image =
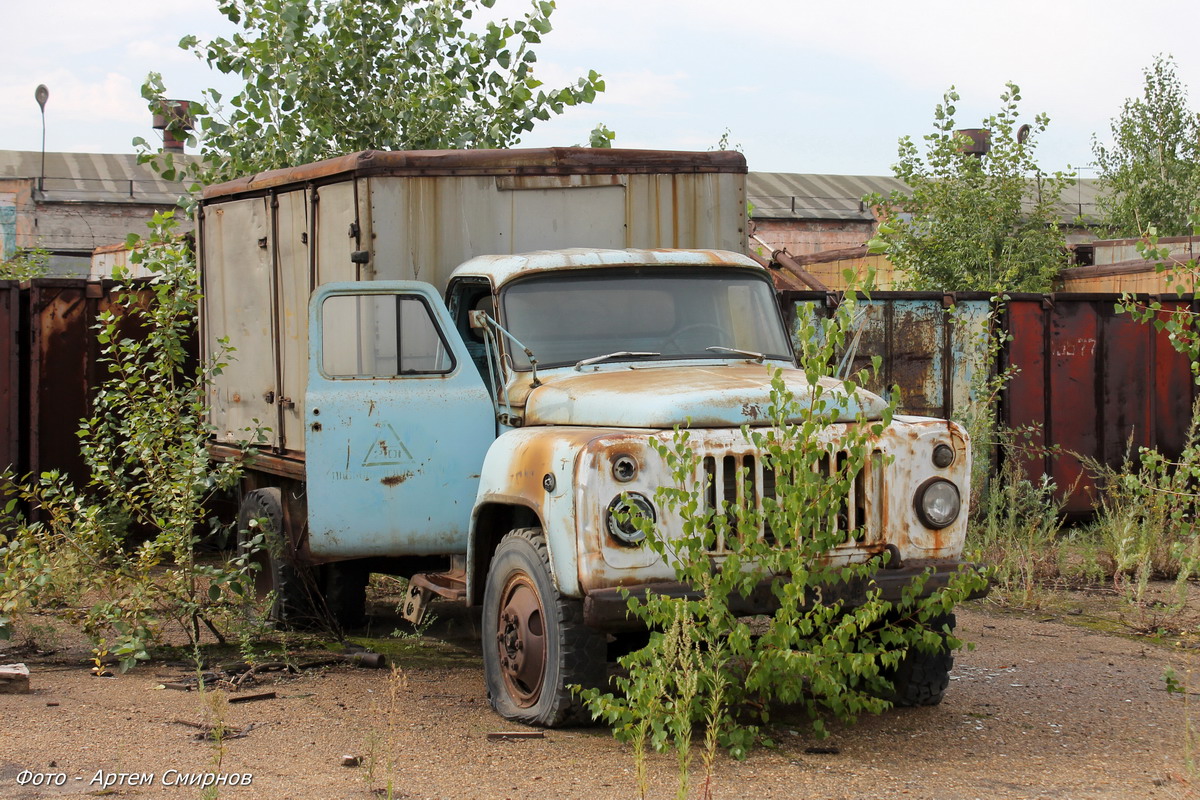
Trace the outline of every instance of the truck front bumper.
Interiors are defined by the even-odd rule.
[[[840,601],[844,608],[854,608],[865,602],[869,593],[878,591],[882,599],[892,602],[900,602],[906,589],[926,576],[917,597],[928,596],[948,585],[952,576],[961,572],[978,571],[977,565],[968,562],[939,560],[924,562],[908,559],[901,568],[876,570],[870,577],[826,585],[810,592],[816,601],[829,605]],[[680,582],[659,582],[629,587],[606,588],[589,592],[584,599],[584,621],[588,626],[608,631],[634,630],[645,626],[629,612],[628,598],[656,594],[671,597],[697,599],[701,593]],[[749,596],[731,596],[730,607],[739,617],[773,613],[780,606],[772,585],[785,580],[779,577],[762,579]],[[975,599],[987,596],[990,584],[973,592],[965,599]]]

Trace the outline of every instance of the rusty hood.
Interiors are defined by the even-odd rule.
[[[581,373],[570,371],[542,375],[543,384],[529,392],[525,412],[525,425],[574,425],[612,427],[670,428],[680,424],[695,427],[731,427],[768,424],[772,374],[766,365],[722,362],[710,365],[644,366],[605,369]],[[838,422],[854,421],[860,407],[869,419],[878,419],[885,405],[877,395],[861,390],[852,398],[847,397],[839,380],[821,379],[827,400],[840,408]],[[783,379],[799,403],[805,403],[811,391],[802,371],[784,367]]]

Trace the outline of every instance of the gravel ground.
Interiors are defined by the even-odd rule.
[[[310,670],[292,678],[267,677],[241,693],[275,691],[277,698],[235,705],[218,703],[217,717],[246,736],[227,739],[217,767],[217,747],[200,739],[194,725],[215,719],[200,694],[158,688],[184,671],[156,662],[113,679],[94,678],[76,656],[32,657],[0,649],[0,663],[23,659],[32,669],[33,694],[0,696],[0,799],[97,796],[105,779],[121,773],[153,774],[152,785],[112,785],[107,796],[126,798],[202,797],[199,785],[176,785],[184,774],[252,775],[250,786],[220,786],[219,797],[253,800],[387,797],[408,798],[636,798],[631,756],[603,728],[546,732],[543,739],[491,740],[487,734],[514,729],[489,711],[476,644],[454,639],[433,658],[400,656],[397,672],[338,666]],[[833,725],[830,739],[817,743],[807,734],[803,720],[780,722],[777,749],[759,749],[741,763],[722,757],[716,767],[714,798],[926,798],[930,800],[1029,798],[1200,798],[1189,785],[1184,763],[1186,706],[1182,697],[1164,691],[1163,668],[1171,661],[1182,675],[1191,662],[1184,653],[1039,616],[1002,613],[983,603],[959,610],[960,634],[977,648],[959,654],[945,703],[935,708],[895,710],[848,727]],[[674,757],[652,757],[650,798],[675,797]],[[19,785],[32,774],[62,775],[62,786]],[[340,765],[344,753],[364,759],[358,768]]]

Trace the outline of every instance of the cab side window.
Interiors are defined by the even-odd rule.
[[[337,295],[326,298],[322,306],[322,371],[331,378],[389,378],[412,375],[445,374],[454,370],[454,361],[423,298],[411,295],[369,294],[365,295]]]

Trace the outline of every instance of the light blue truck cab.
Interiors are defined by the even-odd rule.
[[[404,614],[417,621],[433,598],[482,608],[482,652],[491,704],[504,717],[540,726],[569,723],[583,714],[568,686],[601,684],[609,657],[631,637],[622,588],[683,589],[615,508],[628,497],[668,536],[681,531],[681,521],[655,505],[655,489],[672,479],[651,443],[670,442],[676,425],[688,425],[702,467],[696,476],[713,508],[738,492],[738,469],[747,470],[755,501],[773,492],[772,478],[741,426],[765,426],[771,368],[801,395],[805,387],[767,270],[746,256],[745,160],[739,154],[555,148],[499,151],[365,152],[251,176],[206,188],[198,212],[198,241],[202,282],[201,339],[206,356],[220,358],[226,342],[237,348],[209,387],[210,451],[215,458],[246,458],[246,440],[258,438],[241,485],[239,529],[264,522],[274,545],[263,552],[262,587],[275,591],[275,615],[287,623],[315,614],[353,628],[364,620],[366,578],[375,571],[410,578]],[[961,564],[970,455],[965,431],[948,421],[900,416],[885,428],[835,522],[848,536],[827,558],[859,561],[890,553],[874,582],[887,596],[909,585],[914,575],[932,569],[931,591]],[[917,702],[940,701],[950,663],[947,655],[924,666]],[[768,610],[769,599],[746,599],[746,613]],[[879,398],[858,395],[866,413],[875,414]],[[717,540],[712,555],[719,559],[728,543]]]

